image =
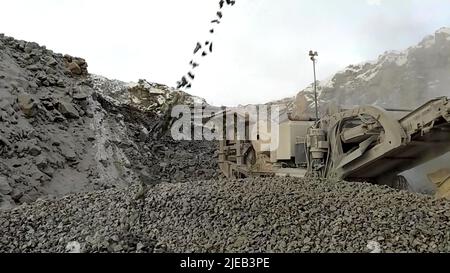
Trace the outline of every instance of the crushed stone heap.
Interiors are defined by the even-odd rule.
[[[382,252],[450,252],[450,201],[436,200],[430,197],[362,183],[321,181],[312,179],[268,178],[264,179],[199,181],[190,183],[171,184],[163,183],[148,190],[144,201],[133,201],[138,188],[134,186],[123,190],[114,189],[92,193],[72,195],[58,201],[39,201],[31,205],[0,213],[0,252],[65,252],[68,242],[78,242],[83,252],[286,252],[369,252],[368,245],[378,243]]]

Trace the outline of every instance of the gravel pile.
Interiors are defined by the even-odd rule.
[[[174,142],[169,137],[155,138],[150,132],[161,119],[158,115],[179,91],[157,84],[141,81],[133,86],[88,74],[88,63],[83,59],[57,53],[35,43],[18,40],[0,34],[0,209],[8,209],[20,204],[33,202],[39,198],[55,198],[74,193],[108,189],[112,187],[125,187],[141,181],[152,183],[177,182],[193,177],[200,179],[210,179],[217,176],[216,145],[210,142]],[[186,102],[204,101],[186,94]],[[132,103],[128,100],[119,101],[123,98],[131,98]],[[119,97],[107,97],[115,94]]]
[[[102,183],[87,185],[88,176],[95,173],[95,164],[80,164],[84,154],[88,154],[88,150],[92,150],[95,134],[89,125],[98,111],[90,97],[93,91],[87,80],[87,62],[83,59],[55,53],[35,43],[18,40],[0,34],[0,182],[2,190],[0,192],[0,209],[22,203],[33,201],[40,196],[57,192],[65,193],[75,191],[80,188],[102,189]],[[78,185],[67,186],[73,178],[79,181]]]
[[[68,243],[77,241],[85,252],[369,252],[368,245],[373,246],[379,244],[382,252],[450,252],[450,202],[442,200],[438,201],[429,197],[361,183],[338,182],[285,178],[266,179],[201,181],[181,184],[160,184],[150,188],[145,196],[145,201],[134,198],[139,188],[134,186],[124,190],[112,190],[68,196],[58,201],[39,201],[31,205],[0,213],[0,252],[64,252]]]

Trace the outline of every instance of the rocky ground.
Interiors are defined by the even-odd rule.
[[[88,74],[87,63],[84,59],[55,53],[35,43],[17,40],[0,34],[0,209],[7,209],[23,203],[30,203],[39,198],[57,198],[67,194],[127,186],[142,181],[153,183],[180,181],[186,181],[191,178],[209,179],[218,175],[215,159],[216,145],[210,142],[175,142],[167,136],[160,137],[152,131],[161,120],[161,115],[179,91],[142,80],[135,84],[127,84]],[[206,103],[199,98],[184,94],[184,104]],[[124,97],[129,99],[117,102]]]
[[[442,200],[437,201],[429,197],[361,183],[338,182],[281,178],[266,179],[197,181],[192,183],[160,184],[148,190],[144,200],[133,200],[138,188],[134,186],[127,189],[116,189],[69,196],[57,201],[39,201],[31,205],[25,205],[9,211],[0,212],[0,252],[65,252],[67,244],[76,240],[84,252],[369,252],[368,245],[378,243],[382,252],[450,252],[450,202]]]

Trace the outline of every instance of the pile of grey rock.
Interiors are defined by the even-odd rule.
[[[79,166],[80,156],[92,141],[86,124],[94,115],[94,110],[89,100],[92,90],[86,81],[87,69],[87,63],[83,59],[55,53],[38,44],[18,40],[0,35],[0,140],[0,179],[3,188],[0,192],[0,207],[9,207],[18,203],[31,202],[45,193],[51,181],[62,174],[57,170],[65,170]]]
[[[68,243],[77,242],[82,252],[369,252],[375,249],[382,252],[450,252],[450,201],[435,200],[430,197],[362,183],[286,178],[199,181],[190,183],[160,184],[149,189],[144,200],[134,200],[139,189],[135,186],[120,190],[116,189],[84,194],[72,195],[57,201],[41,201],[6,212],[0,212],[0,252],[65,252]]]
[[[103,78],[103,85],[96,85],[95,76],[90,75],[87,69],[88,65],[84,59],[56,53],[35,43],[17,40],[0,34],[0,209],[7,209],[20,204],[33,202],[39,198],[56,198],[73,193],[107,189],[113,187],[124,187],[150,177],[159,183],[160,176],[168,178],[173,173],[180,179],[198,176],[199,178],[208,179],[213,175],[209,170],[216,169],[213,160],[215,145],[211,143],[173,143],[170,138],[156,139],[148,134],[158,121],[160,105],[156,108],[145,109],[135,104],[123,103],[109,107],[104,103],[112,92],[108,89],[114,86],[114,81]],[[157,92],[161,85],[151,84],[152,92]],[[208,174],[202,176],[198,171],[204,168]],[[167,94],[166,90],[161,90],[160,94]],[[178,91],[169,89],[171,94]],[[206,161],[211,163],[202,166]]]

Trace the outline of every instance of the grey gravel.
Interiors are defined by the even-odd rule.
[[[25,205],[10,211],[0,212],[0,252],[64,252],[68,243],[74,241],[80,243],[82,252],[306,252],[369,252],[368,244],[373,241],[379,244],[382,252],[450,252],[450,201],[435,200],[430,197],[362,183],[337,182],[308,179],[278,178],[256,179],[246,180],[216,180],[177,184],[158,184],[146,193],[145,201],[135,201],[133,197],[139,189],[135,186],[122,190],[114,189],[92,193],[73,195],[58,201],[39,201],[32,205]]]

